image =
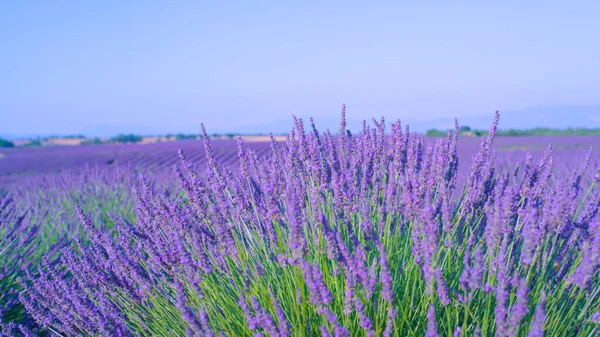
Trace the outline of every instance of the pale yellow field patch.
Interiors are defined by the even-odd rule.
[[[269,142],[271,137],[267,136],[242,136],[240,137],[243,141],[248,142]],[[287,137],[288,136],[274,136],[274,137],[278,142],[282,142],[286,141]]]
[[[86,138],[51,138],[47,141],[49,145],[57,145],[72,146],[81,145],[82,142],[86,141]]]

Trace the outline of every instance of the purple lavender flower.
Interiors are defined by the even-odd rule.
[[[256,313],[256,324],[259,326],[267,333],[271,336],[278,336],[279,332],[278,328],[270,314],[264,309],[262,307],[258,302],[255,297],[251,296],[250,299],[253,309]]]
[[[484,264],[481,246],[479,246],[475,249],[474,256],[474,265],[472,269],[471,267],[469,278],[469,290],[474,291],[480,287],[483,273],[484,271]]]
[[[543,293],[539,302],[536,307],[534,317],[529,330],[528,337],[543,337],[544,335],[545,311],[546,297]]]
[[[380,268],[380,277],[382,285],[382,295],[385,301],[386,301],[393,306],[394,302],[393,281],[389,268],[386,255],[385,248],[381,243],[379,246],[380,260],[379,259]]]
[[[246,325],[247,323],[249,329],[252,330],[256,330],[258,327],[258,323],[257,318],[253,315],[248,306],[246,300],[243,296],[244,295],[240,294],[238,303],[242,309],[246,319]]]
[[[203,332],[203,330],[200,324],[196,319],[195,315],[190,307],[186,304],[187,298],[185,291],[182,285],[176,282],[177,297],[176,302],[177,302],[177,306],[185,322],[187,322],[192,330],[196,333],[199,334]]]
[[[521,256],[524,264],[529,265],[533,262],[533,255],[534,251],[537,247],[542,239],[543,233],[538,224],[538,211],[535,207],[531,207],[524,220],[522,233],[523,239],[523,246]]]
[[[506,244],[507,240],[505,236],[500,248],[497,258],[498,270],[497,276],[496,299],[495,315],[496,319],[496,334],[500,336],[506,335],[506,319],[508,314],[507,307],[509,292],[507,288],[509,282],[505,264]]]
[[[287,202],[287,218],[289,225],[289,231],[290,235],[289,242],[292,253],[290,264],[300,264],[300,259],[306,246],[306,238],[303,229],[301,214],[301,210],[297,200],[296,192],[294,189],[293,185],[288,185],[286,190]]]
[[[213,337],[214,335],[213,331],[212,331],[209,318],[204,308],[200,308],[200,323],[201,323],[204,334],[204,336],[209,337]]]
[[[269,291],[270,295],[273,299],[273,304],[277,318],[278,322],[278,331],[280,337],[287,337],[291,336],[290,331],[290,325],[286,316],[278,300],[275,296],[269,286]]]
[[[375,333],[373,329],[373,325],[371,320],[366,314],[364,311],[364,306],[360,298],[356,297],[355,297],[354,301],[354,305],[359,318],[359,324],[360,326],[365,332],[368,337],[374,337]]]
[[[584,242],[582,246],[583,254],[579,265],[575,272],[571,277],[571,281],[583,289],[588,289],[594,274],[600,264],[600,217],[594,221],[590,227],[590,232],[593,232],[593,237],[589,240]]]
[[[436,279],[438,296],[441,304],[444,306],[448,306],[449,305],[451,301],[449,297],[449,294],[445,279],[444,280],[443,274],[441,269],[437,269],[435,275],[436,273]]]
[[[351,275],[346,274],[345,281],[344,296],[344,306],[343,313],[347,315],[351,314],[353,310],[353,303],[355,295],[354,290],[354,281]]]
[[[320,332],[321,330],[322,337],[332,337],[332,336],[329,331],[327,327],[325,326],[320,326]]]
[[[397,313],[396,309],[390,306],[389,308],[388,306],[388,312],[387,316],[386,327],[383,333],[383,337],[391,337],[392,335],[393,330],[394,326],[394,321],[397,315]]]
[[[525,278],[521,278],[519,282],[517,293],[517,301],[513,307],[509,318],[507,323],[509,336],[517,336],[519,326],[524,317],[527,315],[528,297],[527,295],[528,291],[527,281]]]
[[[429,306],[427,317],[427,329],[425,335],[427,337],[439,337],[437,324],[436,317],[435,307],[432,301]]]
[[[309,262],[305,261],[303,265],[304,273],[304,278],[310,293],[311,302],[316,306],[329,305],[332,300],[332,296],[329,290],[323,280],[323,277],[318,264],[312,265]]]

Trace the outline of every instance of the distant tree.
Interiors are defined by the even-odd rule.
[[[447,133],[436,129],[429,129],[426,133],[425,135],[429,137],[442,137],[446,136]]]
[[[143,141],[143,137],[139,135],[130,134],[124,135],[126,134],[121,134],[117,136],[112,138],[111,137],[111,142],[120,143],[135,143]]]
[[[471,131],[471,127],[466,125],[464,126],[460,126],[459,131],[461,133],[465,132],[469,132]]]
[[[85,141],[81,142],[81,145],[98,145],[102,144],[102,142],[100,138],[96,137],[92,139],[86,139]]]
[[[180,133],[175,135],[176,140],[181,140],[196,139],[197,137],[197,135],[191,134],[184,134]]]
[[[27,143],[23,145],[29,147],[34,147],[41,146],[41,140],[39,139],[33,139]]]
[[[13,147],[15,146],[14,143],[11,142],[7,140],[0,138],[0,147],[5,148]]]

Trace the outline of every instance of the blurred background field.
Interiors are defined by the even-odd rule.
[[[201,140],[176,140],[149,143],[113,144],[102,144],[95,146],[52,146],[0,148],[0,188],[6,189],[16,184],[43,178],[49,178],[64,171],[76,172],[88,166],[104,169],[117,167],[131,169],[132,173],[160,175],[165,179],[173,179],[172,168],[178,161],[177,151],[182,149],[202,173],[205,168],[205,156]],[[511,166],[525,161],[528,153],[537,161],[550,144],[553,148],[553,154],[556,159],[557,169],[572,169],[581,162],[590,148],[600,146],[600,136],[514,136],[510,137],[497,137],[497,163],[500,168]],[[218,161],[234,169],[238,167],[237,146],[237,139],[218,139],[227,137],[213,137],[214,150]],[[459,165],[461,173],[471,165],[472,157],[478,149],[482,137],[469,136],[462,137],[458,147]],[[242,136],[244,143],[260,157],[268,152],[270,144],[268,136]],[[591,168],[597,168],[600,164],[600,149],[592,149]],[[285,141],[285,136],[277,136],[277,141]],[[436,137],[425,137],[429,141],[433,141]]]

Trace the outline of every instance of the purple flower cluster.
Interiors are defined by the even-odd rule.
[[[0,197],[0,323],[3,316],[18,303],[17,294],[18,294],[16,270],[28,268],[32,261],[31,257],[35,252],[35,245],[33,244],[37,239],[37,235],[39,231],[39,225],[35,225],[30,222],[30,215],[28,211],[20,212],[17,208],[11,194],[4,197]]]

